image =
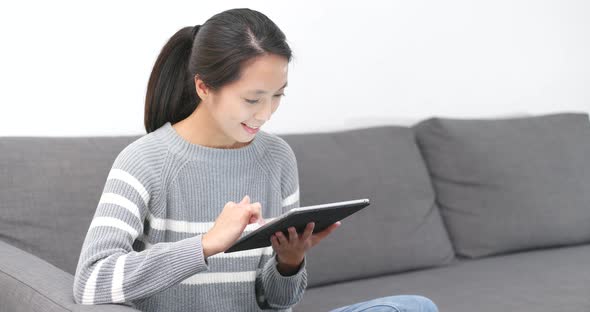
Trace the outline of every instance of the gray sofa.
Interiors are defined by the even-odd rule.
[[[536,116],[486,119],[427,118],[410,127],[386,125],[343,131],[281,135],[294,150],[298,160],[301,206],[368,197],[371,201],[371,206],[343,220],[340,228],[308,253],[308,287],[303,299],[293,311],[324,311],[378,297],[406,294],[423,295],[433,300],[441,311],[590,311],[590,123],[586,112],[566,112]],[[73,275],[82,244],[113,160],[123,148],[139,136],[69,138],[47,137],[0,137],[0,311],[134,311],[123,305],[82,306],[74,304],[72,296]]]

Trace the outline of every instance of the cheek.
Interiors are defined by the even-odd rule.
[[[227,112],[228,117],[231,121],[239,126],[243,122],[248,121],[253,119],[254,111],[253,109],[249,109],[246,105],[241,103],[238,103],[234,105],[233,104],[232,108],[227,111],[228,113]]]
[[[254,112],[254,110],[248,108],[245,104],[240,104],[242,105],[237,105],[232,115],[240,122],[246,121],[250,119]]]
[[[233,99],[226,99],[217,105],[217,116],[219,117],[227,122],[241,122],[247,119],[249,113],[246,106],[238,100],[231,98]]]

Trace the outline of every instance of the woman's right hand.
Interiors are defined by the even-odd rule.
[[[227,203],[220,214],[217,218],[213,226],[208,232],[203,235],[202,240],[203,251],[206,258],[213,255],[227,250],[240,236],[248,224],[255,223],[264,224],[265,222],[261,214],[261,204],[257,202],[251,204],[249,196],[247,195],[238,203],[231,201]]]

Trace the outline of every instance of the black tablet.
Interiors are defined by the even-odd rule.
[[[355,200],[331,203],[304,207],[294,208],[280,216],[268,222],[257,229],[245,235],[236,241],[225,253],[229,253],[237,251],[253,249],[271,246],[271,236],[275,233],[281,231],[289,238],[288,228],[294,226],[299,234],[303,233],[307,224],[311,222],[315,223],[313,233],[320,232],[327,228],[331,225],[353,214],[369,205],[369,199],[358,199]]]

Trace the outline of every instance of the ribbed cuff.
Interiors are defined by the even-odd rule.
[[[275,256],[269,259],[268,262],[272,263],[272,268],[274,268],[273,273],[279,275],[280,277],[287,278],[293,278],[294,276],[301,275],[303,272],[305,268],[306,263],[305,256],[296,274],[291,275],[287,276],[282,275],[278,269],[278,263],[277,256],[275,253]]]
[[[276,255],[270,258],[264,266],[261,275],[264,292],[264,296],[268,302],[273,304],[276,307],[280,306],[284,308],[290,307],[299,302],[307,285],[306,257],[305,256],[299,270],[296,274],[288,276],[284,276],[278,271],[277,264]]]
[[[172,243],[173,246],[167,254],[168,267],[170,276],[182,279],[187,278],[199,272],[205,271],[209,269],[209,265],[204,256],[202,244],[202,235],[203,234],[191,237]]]

